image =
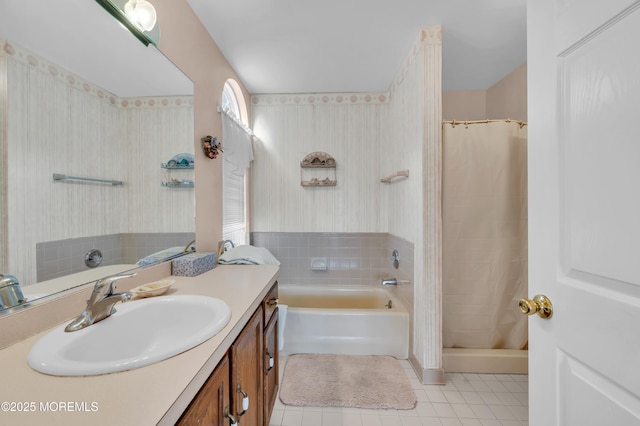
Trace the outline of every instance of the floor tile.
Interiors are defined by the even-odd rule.
[[[270,421],[270,426],[528,426],[528,375],[458,373],[445,373],[445,385],[424,385],[420,383],[408,361],[401,359],[400,364],[416,393],[417,405],[413,410],[383,410],[331,407],[299,407],[287,406],[277,399]],[[281,366],[286,362],[286,356],[281,356]],[[280,368],[281,375],[284,369]]]

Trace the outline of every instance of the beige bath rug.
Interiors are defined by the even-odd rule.
[[[352,407],[374,409],[413,409],[417,402],[416,396],[405,373],[397,360],[388,356],[363,356],[316,354],[296,354],[288,357],[285,368],[280,393],[280,399],[285,405],[324,407]]]

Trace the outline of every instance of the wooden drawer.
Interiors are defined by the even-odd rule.
[[[263,323],[266,327],[274,313],[277,309],[278,295],[278,283],[276,282],[271,289],[263,301],[263,305],[264,319]]]
[[[265,374],[264,381],[264,396],[263,400],[264,406],[264,426],[270,425],[270,420],[273,408],[275,404],[279,386],[279,365],[278,342],[278,320],[277,313],[265,327],[264,336],[264,350],[265,348],[264,369]]]

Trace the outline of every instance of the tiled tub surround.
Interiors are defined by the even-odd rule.
[[[170,247],[185,246],[191,241],[195,239],[194,233],[190,232],[182,233],[125,233],[51,241],[36,244],[37,274],[38,281],[44,281],[87,270],[84,260],[85,254],[92,249],[97,249],[102,252],[103,260],[100,266],[104,266],[120,264],[134,264],[143,257]]]
[[[412,280],[413,260],[413,244],[386,233],[336,233],[314,232],[251,232],[251,245],[265,247],[281,262],[280,285],[336,285],[341,286],[350,285],[379,285],[382,278],[393,277],[404,280]],[[400,251],[400,268],[396,270],[392,268],[391,255],[394,248]],[[311,270],[312,259],[326,259],[326,270]]]

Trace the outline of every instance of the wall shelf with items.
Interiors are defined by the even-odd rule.
[[[301,186],[306,187],[317,187],[336,186],[337,184],[336,173],[336,161],[330,154],[323,152],[314,152],[305,156],[300,164],[301,170]]]
[[[175,179],[173,179],[170,181],[161,183],[161,186],[165,187],[180,188],[194,188],[194,181],[190,180],[185,180],[179,181]]]
[[[179,170],[185,172],[194,170],[194,154],[182,153],[176,155],[166,163],[161,163],[161,168],[166,170],[165,180],[161,182],[161,186],[175,188],[194,188],[194,183],[192,173],[188,176],[178,176],[174,175],[174,172]]]

